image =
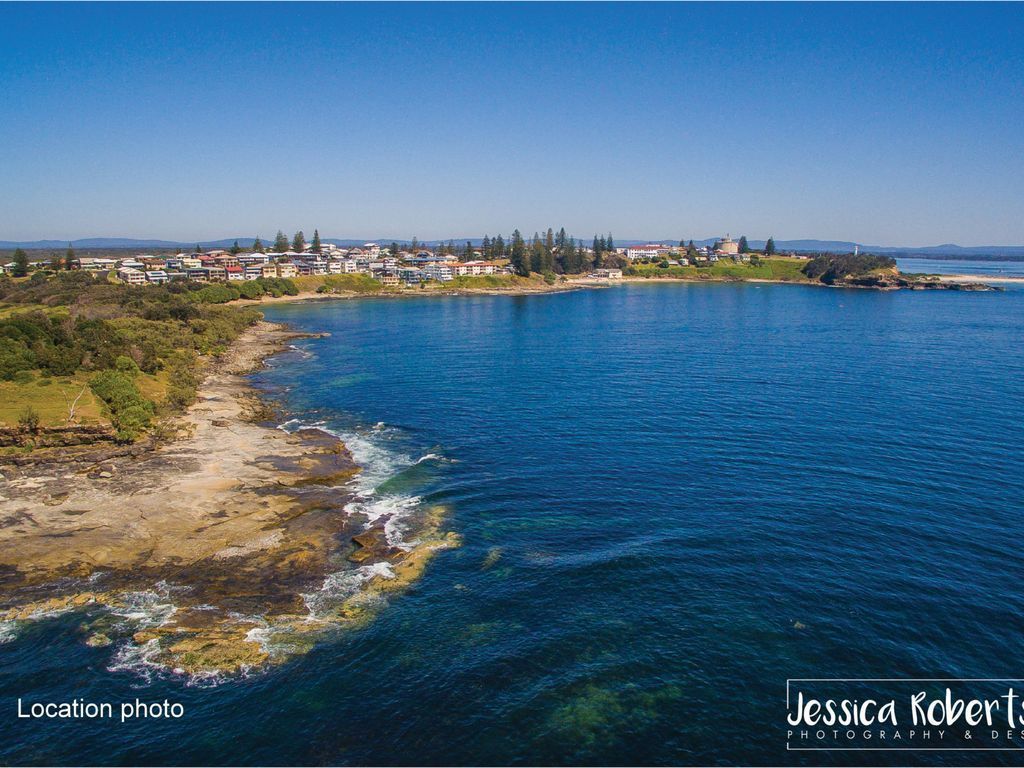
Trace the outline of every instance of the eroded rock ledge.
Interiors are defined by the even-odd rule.
[[[458,545],[458,537],[442,530],[444,510],[425,509],[399,548],[365,534],[366,521],[344,510],[350,498],[345,485],[359,470],[341,441],[316,429],[291,434],[253,421],[252,394],[242,376],[297,335],[263,322],[242,336],[204,382],[198,401],[180,423],[184,437],[164,446],[105,457],[102,461],[54,461],[0,466],[0,621],[21,622],[68,610],[83,611],[89,644],[128,643],[145,650],[147,661],[190,674],[230,673],[278,660],[306,649],[325,631],[365,621],[386,594],[414,582],[436,551]],[[134,615],[141,594],[167,608],[163,613],[137,621],[126,634],[110,616]],[[330,600],[310,600],[341,575],[354,587]]]

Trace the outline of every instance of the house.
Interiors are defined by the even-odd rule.
[[[423,282],[425,278],[422,271],[415,267],[403,267],[398,270],[398,278],[407,284],[417,284]]]
[[[621,269],[616,269],[608,268],[606,269],[596,269],[593,274],[596,277],[607,279],[622,279],[623,274]]]
[[[246,278],[244,268],[236,265],[224,267],[228,281],[244,281]]]
[[[339,260],[332,260],[331,265],[331,269],[332,273],[335,273],[335,264],[337,268],[336,273],[349,274],[358,272],[358,265],[355,259],[341,259]]]
[[[269,262],[269,257],[266,253],[253,252],[251,253],[239,253],[236,258],[241,265],[253,265],[257,264],[261,265]]]
[[[226,269],[222,267],[213,266],[207,268],[208,279],[212,281],[227,281],[227,276]]]
[[[393,273],[386,273],[381,275],[377,278],[383,287],[398,287],[400,283],[398,275]]]
[[[644,245],[630,246],[626,248],[626,255],[630,260],[647,259],[652,259],[657,258],[660,254],[669,252],[665,246],[656,244],[648,244]]]
[[[248,264],[243,268],[245,280],[254,280],[262,277],[265,265],[257,264]]]
[[[277,276],[283,278],[292,278],[298,276],[299,272],[295,264],[287,262],[277,263]]]
[[[265,278],[274,278],[278,277],[278,265],[274,263],[269,263],[261,266],[261,276]]]
[[[208,269],[204,267],[190,267],[185,270],[186,278],[191,281],[202,282],[207,282],[210,280]]]
[[[121,281],[130,285],[141,285],[146,283],[146,276],[144,272],[133,267],[122,267],[118,269],[117,276]]]
[[[148,282],[156,284],[162,284],[168,282],[169,278],[168,274],[162,270],[153,270],[145,272],[145,277]]]
[[[431,280],[435,280],[443,282],[451,281],[454,276],[451,267],[445,263],[431,263],[423,267],[422,272],[424,279]]]

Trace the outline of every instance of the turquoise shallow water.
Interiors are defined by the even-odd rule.
[[[181,723],[47,724],[5,721],[0,761],[17,763],[188,764],[606,764],[1016,762],[1016,754],[794,754],[785,751],[785,679],[792,677],[1024,677],[1024,594],[1019,586],[1024,518],[1024,292],[986,293],[852,291],[791,286],[661,284],[533,297],[466,297],[325,302],[274,306],[267,317],[332,336],[300,342],[253,381],[282,400],[298,423],[320,423],[346,437],[373,481],[366,508],[391,511],[442,503],[466,545],[438,556],[421,582],[391,603],[369,627],[328,641],[306,656],[250,679],[202,689],[128,668],[110,671],[118,650],[84,648],[72,616],[33,624],[0,647],[0,692],[7,719],[16,696],[172,699],[186,704]]]

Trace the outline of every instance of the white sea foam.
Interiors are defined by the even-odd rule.
[[[0,621],[0,645],[11,641],[17,636],[17,625],[15,621]]]
[[[345,601],[358,593],[363,585],[375,577],[390,579],[396,577],[389,563],[380,562],[351,569],[346,569],[328,575],[319,589],[314,592],[302,594],[311,618],[319,618],[327,615]]]
[[[111,614],[122,618],[139,628],[151,628],[160,626],[168,621],[178,608],[170,599],[172,588],[164,582],[160,582],[151,590],[123,593],[122,598],[122,605],[113,606],[110,610]]]
[[[160,651],[159,640],[152,639],[142,644],[136,644],[129,640],[118,646],[107,668],[109,672],[129,672],[146,684],[152,683],[154,677],[166,671],[165,667],[159,664],[154,660]]]

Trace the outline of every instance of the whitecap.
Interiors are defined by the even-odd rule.
[[[359,592],[363,585],[377,577],[389,579],[395,578],[395,574],[389,563],[380,562],[351,569],[346,569],[328,575],[319,589],[302,595],[311,618],[317,619],[326,615]]]
[[[8,621],[0,621],[0,645],[14,640],[17,634],[17,623],[12,620]]]

